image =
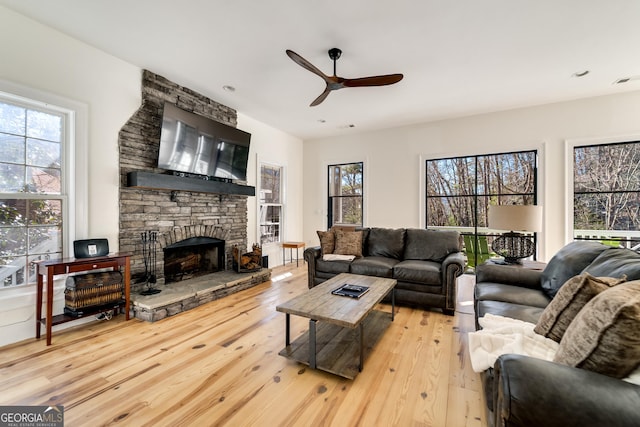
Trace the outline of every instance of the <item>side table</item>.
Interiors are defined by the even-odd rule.
[[[290,260],[292,263],[293,259],[292,251],[295,247],[296,251],[296,267],[300,266],[299,265],[299,249],[305,247],[305,243],[303,242],[284,242],[282,243],[283,253],[283,267],[286,263],[285,254],[285,249],[288,248],[290,249]]]
[[[515,264],[502,262],[502,259],[497,260],[493,259],[490,259],[485,262],[487,263],[497,265],[502,265],[514,267],[523,268],[531,270],[544,270],[547,264],[543,262],[531,260],[524,260],[520,263]]]
[[[53,316],[53,278],[57,275],[108,268],[121,270],[123,275],[125,300],[124,304],[126,320],[130,318],[129,310],[130,304],[130,254],[111,254],[103,257],[85,258],[71,258],[41,261],[35,261],[37,272],[36,319],[36,339],[41,337],[41,323],[45,323],[46,329],[46,340],[47,346],[51,344],[52,326],[76,320],[82,317],[105,311],[104,309],[86,313],[84,316],[73,317],[64,314]],[[43,280],[45,274],[47,278],[47,286],[46,317],[42,318]],[[114,304],[113,309],[119,308],[122,304]]]

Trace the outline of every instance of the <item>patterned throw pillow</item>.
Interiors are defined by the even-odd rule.
[[[347,255],[353,255],[357,257],[362,257],[362,231],[349,231],[347,232],[339,230],[335,230],[335,243],[334,254]]]
[[[597,295],[613,286],[625,282],[625,278],[620,279],[605,277],[596,278],[588,273],[584,273],[571,278],[561,286],[558,292],[544,310],[534,330],[537,333],[558,342],[560,342],[569,325],[583,307],[593,298]]]
[[[596,372],[617,378],[623,378],[629,375],[640,363],[640,281],[631,281],[613,287],[601,293],[595,297],[581,310],[567,329],[561,341],[554,360],[556,362]]]
[[[333,254],[335,247],[335,236],[334,231],[331,230],[327,231],[316,231],[320,241],[321,251],[322,255]]]

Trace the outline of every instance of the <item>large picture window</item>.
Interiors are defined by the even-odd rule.
[[[580,146],[573,147],[573,230],[575,239],[597,240],[612,246],[634,247],[640,243],[640,141]]]
[[[261,164],[260,169],[260,200],[259,211],[260,241],[262,245],[270,243],[276,243],[281,241],[281,232],[283,228],[283,197],[282,182],[283,168],[280,166],[265,164]]]
[[[0,97],[0,286],[14,286],[35,282],[35,272],[32,262],[37,260],[62,257],[63,249],[63,228],[66,200],[63,188],[62,164],[65,129],[64,113],[10,101]]]
[[[537,151],[516,152],[426,160],[426,228],[446,228],[455,229],[463,233],[470,266],[475,265],[491,256],[490,249],[492,240],[495,235],[488,228],[488,210],[490,205],[529,205],[536,204],[537,184]]]
[[[350,225],[363,226],[363,162],[357,163],[339,164],[329,165],[328,170],[328,229],[335,225]]]

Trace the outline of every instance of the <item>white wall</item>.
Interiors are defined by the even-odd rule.
[[[111,251],[118,251],[119,198],[118,131],[141,104],[141,69],[0,6],[0,80],[18,87],[31,88],[38,92],[51,94],[55,97],[67,99],[72,103],[86,106],[88,116],[85,139],[88,155],[79,162],[87,161],[88,179],[87,207],[77,220],[83,225],[79,228],[87,235],[76,235],[75,238],[108,237]],[[288,198],[286,238],[298,239],[302,238],[302,143],[297,139],[239,114],[240,128],[252,133],[253,177],[249,178],[255,183],[255,149],[268,159],[284,163],[288,171]],[[35,286],[25,286],[18,289],[0,289],[0,346],[33,337],[35,326]],[[56,283],[54,299],[54,314],[61,313],[63,305],[63,290],[60,283]],[[250,198],[249,223],[253,224],[250,229],[249,240],[255,240],[255,198]],[[76,321],[59,327],[78,325]]]
[[[284,167],[285,192],[284,197],[284,228],[281,232],[283,240],[301,241],[303,237],[303,215],[302,180],[303,144],[301,140],[242,114],[238,112],[238,122],[237,127],[252,134],[250,155],[247,180],[250,185],[256,186],[256,194],[259,189],[259,161]],[[248,201],[249,220],[247,227],[247,239],[249,247],[252,243],[259,243],[259,239],[257,219],[258,215],[258,195],[250,197]],[[269,255],[269,267],[282,264],[282,250],[279,244],[268,244],[263,246],[263,255]]]
[[[424,227],[424,159],[431,158],[532,149],[538,149],[540,154],[539,183],[539,204],[544,205],[544,228],[540,244],[540,259],[547,260],[566,243],[565,162],[565,140],[598,139],[610,141],[612,137],[624,137],[640,134],[640,92],[628,93],[475,116],[372,132],[308,141],[304,145],[304,239],[307,245],[318,245],[318,240],[315,231],[326,229],[327,164],[361,160],[365,162],[365,225],[387,227]]]

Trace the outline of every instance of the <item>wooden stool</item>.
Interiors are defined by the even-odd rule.
[[[290,249],[290,257],[291,263],[293,260],[292,255],[292,251],[294,247],[296,250],[296,264],[297,268],[299,266],[298,261],[299,263],[299,248],[304,248],[306,243],[302,242],[284,242],[282,243],[283,253],[283,267],[286,263],[285,254],[285,249],[288,248]]]

